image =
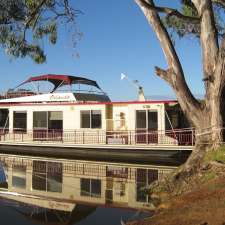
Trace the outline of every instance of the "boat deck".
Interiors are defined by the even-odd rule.
[[[142,150],[147,151],[151,150],[155,151],[159,150],[164,151],[192,151],[194,147],[195,146],[185,145],[176,145],[156,144],[137,144],[133,145],[117,144],[78,144],[70,143],[43,141],[16,141],[18,142],[10,141],[2,141],[1,140],[0,145],[22,146],[28,146],[49,147],[62,148],[79,149],[97,149],[102,150],[100,149],[105,149],[114,150],[112,149],[119,150],[134,150],[132,151],[138,150]]]
[[[186,159],[190,154],[193,149],[193,138],[190,133],[180,136],[179,141],[167,135],[154,133],[144,134],[128,133],[122,132],[114,134],[103,132],[85,132],[81,131],[71,132],[56,132],[47,134],[42,132],[40,133],[31,131],[27,132],[5,133],[1,136],[0,147],[0,153],[7,153],[31,155],[55,157],[60,158],[69,158],[96,159],[105,161],[109,160],[114,161],[122,161],[124,162],[128,160],[134,162],[138,161],[142,163],[149,162],[154,158],[178,158]]]

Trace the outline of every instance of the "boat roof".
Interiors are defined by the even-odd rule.
[[[17,88],[27,83],[39,81],[46,81],[51,82],[54,86],[54,87],[52,91],[53,93],[59,86],[77,84],[81,84],[90,85],[95,87],[101,90],[101,89],[97,83],[96,81],[81,77],[74,76],[68,75],[49,74],[46,74],[44,75],[36,76],[28,78],[28,79],[20,84],[15,88]]]
[[[178,104],[178,101],[176,100],[162,100],[154,101],[156,100],[150,101],[76,101],[78,102],[74,101],[70,102],[70,101],[65,102],[65,101],[62,102],[54,100],[54,101],[47,102],[47,101],[43,103],[41,102],[30,102],[23,101],[17,102],[13,101],[11,102],[2,100],[1,102],[0,100],[0,106],[6,106],[4,107],[11,106],[33,106],[33,103],[35,103],[36,107],[38,105],[61,105],[101,105],[124,105],[147,104],[156,104],[173,105],[171,106]]]

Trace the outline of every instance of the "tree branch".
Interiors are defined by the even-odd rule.
[[[212,0],[212,2],[216,5],[220,6],[225,9],[225,1],[223,0]]]
[[[37,4],[37,7],[33,10],[29,16],[27,21],[26,22],[25,27],[28,27],[30,23],[34,18],[37,14],[43,5],[45,4],[46,0],[42,0],[38,6]]]
[[[155,71],[158,76],[164,80],[169,83],[171,82],[170,79],[170,75],[171,71],[168,70],[170,69],[165,70],[160,68],[156,66],[155,67]]]
[[[141,6],[146,8],[150,10],[153,10],[159,13],[163,13],[167,14],[168,17],[173,16],[174,16],[183,21],[186,22],[194,24],[199,24],[200,22],[200,18],[196,17],[193,17],[184,15],[176,9],[167,7],[161,7],[155,6],[150,4],[144,0],[140,0],[139,3]]]
[[[25,20],[25,24],[23,32],[23,41],[25,41],[26,37],[26,32],[29,27],[29,26],[31,22],[34,18],[36,15],[37,17],[37,15],[41,8],[44,4],[46,1],[47,0],[42,0],[35,8],[28,17],[26,21]]]
[[[183,70],[176,52],[170,37],[159,16],[157,11],[151,8],[155,8],[153,0],[135,0],[143,12],[156,34],[160,43],[169,66],[169,70],[163,70],[157,67],[156,68],[156,74],[169,83],[174,90],[176,94],[178,100],[184,112],[191,110],[197,114],[189,119],[195,124],[199,118],[200,113],[201,109],[201,104],[195,99],[187,85],[184,76]]]

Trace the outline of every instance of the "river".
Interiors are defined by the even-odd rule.
[[[150,183],[158,179],[161,179],[176,168],[178,163],[177,160],[167,159],[171,163],[159,164],[162,160],[154,158],[153,160],[146,164],[123,162],[90,161],[84,160],[38,157],[20,155],[4,154],[0,154],[0,213],[1,223],[6,224],[23,225],[46,224],[67,224],[88,225],[86,224],[103,225],[120,224],[124,221],[128,221],[142,218],[152,215],[152,210],[154,207],[148,194],[145,189]]]

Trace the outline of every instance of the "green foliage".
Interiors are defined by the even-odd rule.
[[[33,39],[42,39],[44,36],[49,35],[49,41],[51,44],[55,44],[57,40],[57,25],[55,21],[54,22],[37,27],[34,31],[33,37],[35,38]]]
[[[223,163],[225,163],[225,147],[223,147],[219,148],[219,149],[215,151],[211,151],[207,152],[207,153],[204,160],[205,160],[205,162],[215,161]]]
[[[198,38],[200,37],[200,24],[198,23],[194,23],[193,21],[189,20],[183,20],[175,15],[167,15],[162,18],[165,25],[168,29],[170,33],[171,37],[173,37],[175,33],[176,34],[181,38],[189,36],[192,36]],[[220,37],[224,36],[225,28],[224,13],[224,9],[221,5],[215,4],[214,3],[213,8],[215,20],[216,25],[219,37]],[[198,13],[195,7],[191,1],[189,0],[180,0],[180,5],[181,6],[176,9],[183,14],[185,16],[192,18],[199,18]]]
[[[31,57],[36,63],[42,63],[46,61],[46,57],[43,50],[41,46],[45,37],[49,38],[48,39],[49,43],[54,44],[57,42],[57,35],[60,24],[66,24],[71,23],[72,26],[74,26],[75,18],[78,12],[71,7],[68,0],[0,0],[0,44],[7,54],[14,57],[19,57],[23,58],[27,56]]]
[[[164,23],[171,33],[178,33],[176,34],[180,37],[183,37],[187,35],[193,35],[199,38],[200,30],[199,24],[197,24],[182,20],[174,16],[167,15],[164,19],[163,18]],[[185,16],[193,17],[197,19],[198,15],[196,8],[188,1],[182,1],[181,3],[181,7],[180,12]]]

